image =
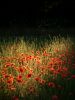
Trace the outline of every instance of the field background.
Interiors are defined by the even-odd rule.
[[[46,0],[40,1],[36,0],[34,1],[32,0],[28,0],[24,2],[20,1],[8,1],[1,3],[0,8],[0,100],[46,100],[48,97],[48,100],[75,100],[75,48],[75,1],[73,0],[68,0],[70,1],[64,0]]]

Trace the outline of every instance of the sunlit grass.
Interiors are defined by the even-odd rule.
[[[43,41],[36,38],[31,40],[31,43],[28,39],[28,41],[23,38],[13,40],[9,40],[9,42],[7,42],[5,41],[0,43],[0,91],[1,99],[5,98],[4,97],[4,95],[11,100],[19,100],[17,99],[23,100],[27,99],[28,100],[46,100],[47,96],[49,99],[47,100],[64,100],[66,94],[66,98],[69,100],[74,97],[75,89],[73,88],[75,81],[75,58],[75,50],[74,41],[72,41],[72,39],[68,37],[67,38],[61,37],[54,37],[52,40],[50,36],[50,39]]]

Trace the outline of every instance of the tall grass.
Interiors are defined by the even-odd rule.
[[[51,37],[47,40],[46,38],[43,42],[41,39],[30,39],[33,41],[28,40],[28,41],[23,38],[16,39],[13,41],[14,40],[9,40],[9,42],[5,41],[0,43],[0,91],[1,99],[8,99],[9,96],[9,100],[19,100],[17,99],[23,100],[27,99],[28,100],[46,100],[48,97],[48,100],[65,100],[65,95],[66,97],[66,99],[69,100],[73,99],[73,98],[75,91],[74,86],[73,88],[75,81],[75,70],[75,49],[74,42],[68,36],[67,38],[61,37],[54,37],[52,40]],[[5,98],[3,97],[6,96]]]

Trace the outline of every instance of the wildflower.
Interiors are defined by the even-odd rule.
[[[68,68],[64,67],[63,70],[64,71],[66,71],[67,73],[68,69]]]
[[[7,82],[9,84],[13,84],[13,80],[12,79],[8,79]]]
[[[70,65],[72,63],[70,58],[69,60],[68,58],[68,64]]]
[[[72,64],[72,69],[75,69],[75,64]]]
[[[66,57],[65,56],[64,52],[63,54],[60,54],[59,57],[60,58]]]
[[[8,78],[7,83],[9,84],[13,84],[14,80],[14,78],[11,74]]]
[[[36,77],[35,80],[38,81],[40,80],[40,77]]]
[[[36,64],[40,64],[40,60],[35,61],[38,63]]]
[[[55,87],[55,83],[54,82],[50,82],[49,81],[48,86],[54,88]]]
[[[51,66],[50,71],[54,72],[52,71],[54,71],[56,70],[52,67]]]
[[[12,100],[18,100],[20,99],[16,96],[13,96]]]
[[[72,75],[71,78],[75,79],[75,75]]]
[[[28,90],[30,93],[34,93],[35,91],[35,90],[34,86],[30,86]]]
[[[34,56],[27,56],[26,59],[26,61],[28,61],[34,58],[32,57]]]
[[[18,75],[17,78],[16,78],[19,83],[23,81],[22,78],[22,76],[20,75]]]
[[[36,54],[39,55],[40,55],[40,51],[36,51]]]
[[[8,78],[10,76],[6,74],[5,75],[4,73],[3,78]]]
[[[52,73],[57,76],[59,73],[59,72],[60,71],[56,70]]]
[[[38,82],[42,85],[43,85],[47,82],[46,81],[42,79]]]
[[[25,71],[24,67],[20,67],[18,68],[19,72],[23,73]]]
[[[31,51],[32,54],[34,54],[34,51]]]
[[[53,95],[52,98],[52,100],[58,100],[58,96],[57,95]]]
[[[45,50],[43,53],[43,56],[49,56],[49,55]]]
[[[10,62],[7,62],[5,65],[5,67],[10,67],[11,65],[11,68],[14,64]]]
[[[28,75],[27,73],[27,78],[29,78],[33,75],[30,73]]]
[[[61,73],[62,78],[65,78],[69,75],[67,73],[63,73],[62,75]]]

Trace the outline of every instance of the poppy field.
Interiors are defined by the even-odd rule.
[[[42,40],[37,43],[36,40],[30,41],[32,42],[26,41],[22,38],[18,40],[7,42],[0,42],[0,100],[74,100],[75,96],[74,97],[75,93],[75,48],[74,41],[72,41],[68,36],[67,38],[61,37],[55,37],[51,40],[45,40],[45,42],[43,43],[41,42]]]

